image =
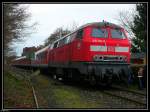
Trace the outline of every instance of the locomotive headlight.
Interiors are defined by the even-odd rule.
[[[100,56],[99,59],[102,60],[105,58],[102,56]]]
[[[94,55],[93,58],[94,61],[97,61],[98,59],[98,55]]]
[[[127,60],[126,56],[120,56],[119,59],[121,61],[126,61]]]
[[[127,61],[127,57],[125,55],[124,60],[125,61]]]
[[[123,60],[123,57],[121,56],[120,55],[119,60]]]
[[[93,58],[94,61],[101,61],[105,58],[102,56],[98,55],[94,55]]]

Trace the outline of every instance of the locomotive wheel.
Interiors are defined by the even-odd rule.
[[[125,75],[123,75],[122,74],[121,79],[126,86],[129,86],[128,81],[128,77]]]
[[[94,75],[91,75],[90,78],[90,85],[94,86],[95,84],[96,86],[96,79]]]
[[[55,74],[53,76],[54,81],[55,80],[60,80],[61,77],[59,76],[61,75]]]
[[[112,83],[112,77],[106,76],[105,76],[103,80],[104,84],[104,87],[110,87]]]
[[[53,79],[57,80],[55,79],[57,79],[57,75],[55,73],[53,76]]]
[[[62,76],[63,80],[61,80],[65,83],[69,81],[68,75],[67,72],[64,72],[63,77]]]
[[[62,79],[63,83],[66,83],[67,84],[71,82],[72,80],[72,71],[70,70],[64,70],[63,73]]]
[[[122,82],[127,86],[129,86],[128,81],[128,77],[124,72],[122,69],[120,76],[121,82]]]

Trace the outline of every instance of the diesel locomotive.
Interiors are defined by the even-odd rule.
[[[94,23],[89,23],[82,26],[70,33],[53,42],[53,44],[47,46],[35,52],[35,57],[29,61],[29,60],[24,57],[19,59],[14,60],[13,63],[14,66],[18,66],[44,69],[49,71],[49,74],[54,76],[57,78],[62,78],[62,80],[66,81],[75,80],[79,81],[86,80],[93,84],[101,82],[99,83],[104,83],[108,85],[112,83],[113,80],[122,80],[126,79],[127,80],[129,75],[130,53],[131,44],[124,29],[124,28],[121,27],[115,24],[108,22],[92,22]]]

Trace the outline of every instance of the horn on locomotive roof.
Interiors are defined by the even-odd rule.
[[[104,25],[106,26],[110,23],[109,22],[103,20]]]

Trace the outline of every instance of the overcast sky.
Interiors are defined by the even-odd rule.
[[[37,22],[38,24],[36,27],[36,32],[27,37],[23,43],[17,43],[14,45],[16,48],[17,55],[20,56],[24,47],[28,47],[37,46],[44,44],[44,40],[59,27],[69,28],[75,23],[79,26],[83,25],[87,23],[94,22],[100,22],[103,20],[107,21],[112,23],[119,24],[117,20],[116,19],[120,11],[126,11],[130,10],[135,9],[135,4],[27,4],[28,6],[28,10],[31,14],[31,17],[29,21],[27,22],[33,24],[31,23]]]

